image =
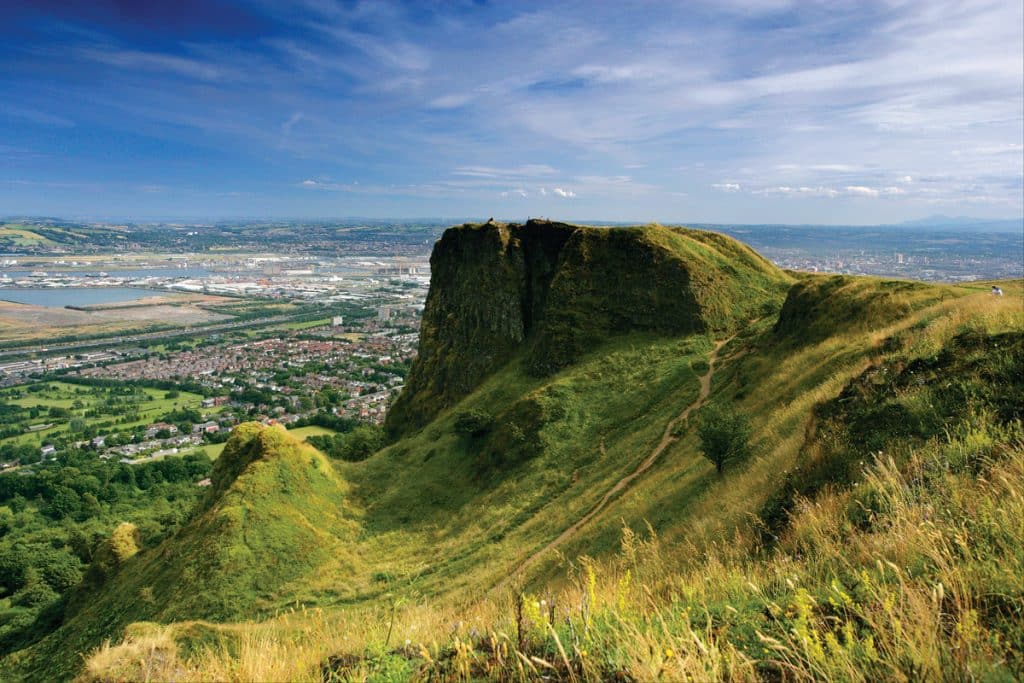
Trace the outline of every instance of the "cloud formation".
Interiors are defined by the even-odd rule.
[[[59,192],[0,192],[0,201],[14,213],[129,212],[143,206],[227,216],[259,210],[280,215],[492,215],[587,210],[585,218],[760,222],[872,222],[908,219],[931,213],[935,205],[992,216],[1020,215],[1024,182],[1024,5],[986,0],[914,0],[861,3],[732,2],[650,3],[642,13],[615,3],[489,4],[370,2],[235,0],[205,8],[182,10],[186,18],[174,25],[131,4],[120,14],[85,13],[70,5],[51,15],[6,6],[0,10],[0,54],[10,74],[0,84],[0,137],[21,153],[7,156],[0,177],[67,186]],[[96,195],[73,189],[86,181],[111,187],[101,207]],[[140,204],[124,187],[169,187]],[[339,183],[329,178],[360,178],[360,183]]]

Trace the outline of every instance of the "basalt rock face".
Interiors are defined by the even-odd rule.
[[[730,329],[767,306],[780,304],[789,279],[764,259],[731,238],[708,232],[652,226],[632,228],[593,228],[533,219],[525,224],[468,224],[448,229],[435,246],[431,258],[432,279],[422,322],[419,352],[403,392],[390,411],[385,428],[392,439],[421,426],[472,391],[488,375],[522,351],[526,371],[538,377],[556,372],[612,335],[634,331],[679,334]]]

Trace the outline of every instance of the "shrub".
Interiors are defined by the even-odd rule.
[[[485,411],[478,409],[471,409],[471,410],[461,413],[456,417],[454,429],[456,433],[463,436],[480,437],[489,432],[493,426],[494,422],[493,416]]]

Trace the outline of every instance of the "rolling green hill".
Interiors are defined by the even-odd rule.
[[[22,674],[45,681],[72,673],[78,662],[64,654],[94,647],[132,622],[201,619],[228,621],[272,614],[302,590],[302,582],[329,560],[341,563],[353,574],[362,562],[347,549],[354,533],[353,525],[344,519],[348,486],[340,480],[322,455],[288,435],[283,428],[247,423],[236,428],[220,457],[215,462],[208,492],[191,520],[182,530],[155,548],[139,553],[131,524],[120,525],[79,588],[68,603],[63,626],[42,642],[13,658],[23,663]]]
[[[110,244],[125,239],[125,231],[119,228],[95,225],[67,224],[58,224],[54,221],[46,220],[34,220],[30,222],[0,222],[0,247],[17,252],[25,251],[46,252],[53,251],[59,253],[74,247],[78,248]]]
[[[536,221],[523,225],[468,225],[450,229],[435,247],[419,357],[387,422],[391,443],[363,463],[329,462],[277,429],[241,426],[217,463],[213,486],[191,523],[161,545],[132,554],[83,591],[59,630],[0,666],[8,675],[50,678],[78,671],[73,654],[87,654],[82,680],[383,680],[432,679],[683,680],[845,680],[977,678],[1011,680],[1024,666],[1023,498],[1024,290],[1020,282],[1004,282],[1005,297],[992,297],[985,289],[781,272],[736,241],[707,232],[660,228],[599,229]],[[703,454],[697,426],[714,412],[730,414],[749,427],[741,453],[719,472]]]

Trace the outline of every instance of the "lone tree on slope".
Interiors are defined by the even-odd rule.
[[[721,474],[727,462],[745,459],[750,451],[748,444],[751,432],[748,418],[739,411],[725,409],[716,404],[710,404],[701,411],[697,430],[704,456],[714,464],[717,472]]]

